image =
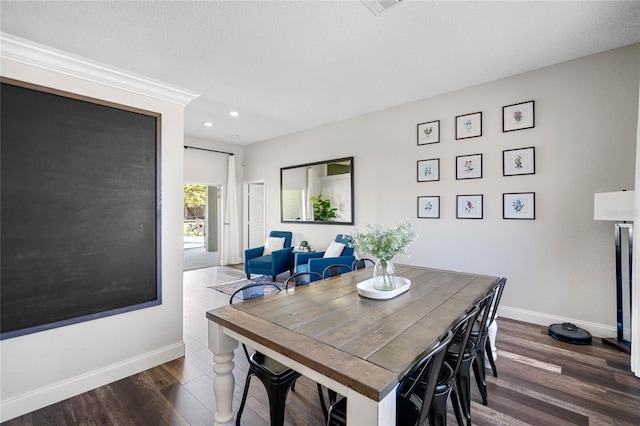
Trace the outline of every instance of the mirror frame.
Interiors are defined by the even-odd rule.
[[[296,223],[317,224],[340,225],[354,225],[355,212],[354,201],[354,156],[315,162],[284,167],[280,168],[280,215],[281,223]],[[349,160],[351,164],[350,181],[350,185],[351,217],[351,221],[320,221],[290,220],[285,220],[283,217],[283,189],[283,173],[287,170],[310,167],[325,164],[341,162],[344,162]]]

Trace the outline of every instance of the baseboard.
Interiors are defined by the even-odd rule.
[[[136,374],[159,365],[184,356],[185,352],[185,345],[183,341],[175,344],[119,363],[36,390],[1,402],[0,407],[0,422],[6,421],[91,390],[113,382]]]
[[[593,337],[614,337],[616,334],[616,327],[573,319],[565,317],[561,317],[537,312],[524,310],[505,306],[499,306],[497,316],[545,326],[557,323],[570,322],[588,331]]]

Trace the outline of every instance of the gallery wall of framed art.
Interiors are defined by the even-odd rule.
[[[479,193],[468,195],[463,193],[467,187],[460,187],[460,193],[450,194],[450,189],[446,191],[438,189],[439,184],[454,179],[462,184],[466,181],[480,181],[484,178],[485,158],[493,166],[499,163],[503,166],[500,175],[505,178],[536,174],[536,163],[535,146],[505,146],[502,151],[496,150],[494,144],[485,144],[487,150],[483,152],[483,110],[472,113],[460,114],[453,118],[453,130],[441,125],[449,120],[433,119],[417,124],[417,146],[421,153],[431,151],[436,155],[442,151],[434,149],[434,144],[461,144],[460,149],[473,150],[477,153],[462,153],[451,158],[441,157],[417,160],[417,182],[421,184],[427,182],[432,183],[417,195],[417,218],[426,218],[437,219],[441,218],[441,203],[452,203],[456,219],[484,219],[485,195]],[[490,199],[490,208],[494,211],[500,204],[502,208],[501,219],[535,219],[535,191],[524,192],[532,188],[523,187],[521,192],[507,192],[514,187],[494,180],[486,185],[474,185],[473,189],[485,187],[487,192],[493,192],[504,185],[501,202]],[[535,100],[507,104],[490,113],[501,111],[502,134],[535,128]],[[496,172],[495,167],[491,171],[492,176]],[[492,128],[493,132],[498,133],[498,129]],[[509,139],[518,140],[517,136]]]

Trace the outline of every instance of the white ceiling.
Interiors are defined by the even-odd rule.
[[[359,1],[45,1],[1,1],[0,6],[0,30],[7,33],[202,94],[185,109],[185,135],[238,144],[251,143],[475,85],[640,41],[640,1],[493,2],[403,1],[376,17]],[[232,109],[240,112],[238,119],[228,116]],[[203,127],[205,120],[215,123],[213,127]]]

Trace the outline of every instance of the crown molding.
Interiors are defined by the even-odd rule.
[[[0,32],[0,58],[6,59],[93,82],[117,88],[185,106],[201,94],[155,80],[96,62],[62,51],[5,33]]]

